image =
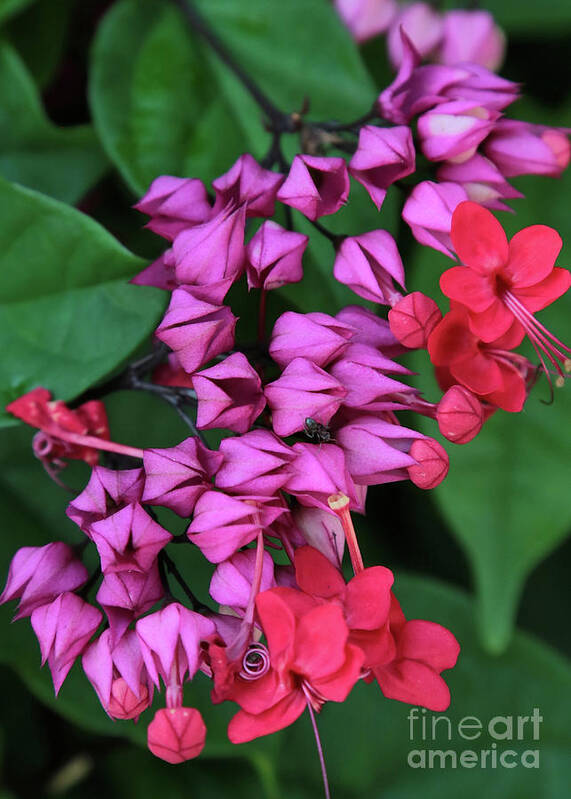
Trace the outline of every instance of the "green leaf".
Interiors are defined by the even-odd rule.
[[[157,175],[196,176],[208,181],[227,169],[241,151],[235,124],[225,105],[218,96],[200,50],[192,39],[179,11],[173,5],[154,0],[122,0],[113,6],[99,26],[93,49],[90,85],[90,101],[95,124],[107,153],[135,194],[141,195]]]
[[[539,34],[555,34],[568,33],[571,28],[571,11],[568,0],[551,0],[548,7],[544,7],[535,0],[488,0],[485,7],[493,15],[496,22],[510,34],[518,33],[527,34],[535,37]],[[457,7],[455,3],[451,3],[452,7]]]
[[[443,715],[417,709],[411,737],[409,714],[412,706],[383,698],[377,684],[358,684],[344,704],[327,703],[318,719],[333,796],[402,799],[419,796],[435,799],[480,799],[484,795],[493,799],[559,799],[570,776],[566,753],[571,743],[567,711],[561,699],[571,688],[571,667],[566,660],[532,637],[518,631],[509,649],[500,657],[489,656],[479,648],[473,617],[473,604],[463,593],[426,579],[396,575],[395,592],[408,618],[430,619],[450,628],[462,645],[457,667],[443,674],[451,690],[452,704]],[[320,796],[320,772],[309,720],[304,717],[282,734],[278,780],[284,796],[306,797]],[[411,750],[428,750],[477,751],[479,761],[475,768],[440,768],[438,755],[433,768],[412,768],[406,763]],[[513,716],[514,739],[498,740],[489,734],[488,724],[495,716]],[[493,767],[490,753],[487,757],[487,767],[481,767],[481,751],[495,749],[498,756],[507,749],[516,751],[517,768]],[[483,728],[479,737],[470,741],[458,732],[458,723],[467,716],[477,717]],[[540,738],[534,741],[531,721],[524,722],[521,740],[517,740],[517,716],[531,717],[536,706],[544,721],[536,723]],[[521,766],[522,751],[539,750],[539,769]],[[450,740],[447,720],[437,722],[433,740],[432,718],[450,719]],[[497,733],[506,729],[502,722],[497,722]],[[427,721],[423,740],[422,718]]]
[[[10,21],[7,31],[10,40],[21,55],[36,83],[41,88],[45,88],[50,82],[58,66],[66,40],[71,13],[73,9],[73,0],[41,0]],[[50,36],[45,36],[48,29]]]
[[[549,391],[544,377],[534,388],[521,414],[511,414],[500,410],[488,421],[476,439],[460,447],[444,442],[450,457],[450,471],[447,478],[432,494],[454,534],[464,548],[471,564],[478,596],[478,614],[482,640],[490,651],[501,652],[509,641],[522,588],[530,571],[566,537],[571,528],[571,506],[569,502],[569,447],[568,422],[571,411],[571,386],[555,391],[554,403],[548,406]],[[501,221],[510,236],[525,226],[540,223],[557,227],[567,245],[558,263],[569,264],[571,237],[567,198],[571,189],[571,172],[558,181],[533,176],[515,181],[527,198],[514,202],[515,215],[502,215]],[[435,297],[443,309],[447,306],[437,287],[438,276],[453,263],[426,248],[418,248],[414,259],[415,273],[408,286]],[[571,298],[569,294],[538,315],[545,325],[568,344],[571,340]],[[425,353],[417,353],[412,360],[412,368],[419,373],[418,384],[430,399],[437,399],[431,367]],[[420,424],[424,432],[434,436],[434,424],[424,419]],[[537,361],[530,347],[526,355]]]
[[[33,3],[36,0],[0,0],[0,22],[2,22],[25,8]]]
[[[197,4],[238,63],[279,109],[287,113],[301,110],[307,97],[310,107],[309,118],[350,120],[367,112],[375,99],[375,88],[353,41],[332,7],[326,0],[250,0],[246,3],[237,3],[232,0],[200,0]],[[255,157],[262,157],[269,141],[260,124],[262,113],[243,86],[215,54],[209,51],[209,58],[214,68],[221,87],[248,137],[250,147]]]
[[[4,178],[24,185],[73,205],[97,182],[107,168],[107,161],[90,126],[59,129],[49,121],[44,112],[36,88],[19,55],[9,43],[0,43],[0,173]]]
[[[3,408],[7,403],[36,386],[43,385],[59,398],[66,400],[78,394],[122,363],[154,328],[165,300],[164,293],[156,290],[128,285],[126,281],[144,266],[144,262],[126,250],[94,221],[69,207],[25,189],[0,181],[0,270],[4,278],[0,291],[0,328],[2,332],[2,359],[0,363],[0,404]]]

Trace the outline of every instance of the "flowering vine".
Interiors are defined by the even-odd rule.
[[[442,673],[454,667],[460,650],[453,633],[434,621],[407,619],[393,590],[394,574],[384,565],[364,565],[352,515],[364,513],[368,487],[403,480],[430,490],[446,478],[449,457],[440,442],[402,424],[398,413],[408,411],[434,419],[436,428],[451,444],[467,444],[495,411],[521,412],[541,370],[559,386],[571,368],[571,349],[534,316],[569,289],[571,273],[555,264],[562,243],[556,231],[539,224],[520,231],[509,242],[493,213],[521,195],[507,180],[519,174],[558,176],[571,160],[567,132],[502,116],[519,95],[519,86],[491,72],[501,63],[504,37],[487,12],[450,11],[442,16],[421,2],[399,9],[395,3],[338,2],[335,6],[358,41],[388,29],[388,51],[397,73],[363,118],[352,123],[309,120],[307,111],[284,114],[252,81],[190,3],[179,3],[187,18],[257,100],[272,137],[270,151],[260,163],[246,152],[207,188],[199,179],[159,175],[135,207],[149,218],[146,226],[168,243],[164,253],[131,281],[165,290],[169,300],[150,354],[79,398],[70,409],[41,386],[12,402],[6,410],[36,429],[33,451],[54,477],[74,457],[92,468],[88,483],[66,511],[99,558],[99,568],[90,577],[76,550],[61,542],[20,549],[14,557],[0,602],[19,599],[16,618],[29,617],[57,692],[77,659],[110,718],[138,720],[164,688],[164,703],[148,725],[148,747],[157,756],[173,764],[197,757],[205,744],[206,727],[199,710],[186,705],[185,686],[201,671],[212,680],[212,703],[232,701],[239,705],[227,733],[236,745],[285,728],[307,710],[313,721],[326,702],[344,702],[359,679],[376,684],[385,697],[439,711],[447,709],[451,697]],[[406,289],[407,265],[391,232],[379,228],[348,237],[331,232],[322,221],[351,201],[351,178],[363,185],[381,216],[388,191],[403,192],[402,219],[418,242],[460,262],[440,275],[440,285],[451,306],[443,314],[433,298]],[[154,392],[184,418],[190,436],[172,448],[143,449],[112,441],[102,398],[122,388]],[[298,230],[292,209],[313,223],[313,233],[332,242],[331,277],[352,289],[356,302],[334,314],[288,310],[270,320],[266,295],[302,279],[308,236]],[[210,598],[198,598],[175,562],[178,544],[196,546],[212,567]],[[427,349],[443,394],[437,403],[428,401],[411,384],[412,372],[397,359],[410,349]],[[241,280],[258,303],[258,338],[243,346],[228,292]],[[174,537],[162,524],[161,507],[185,519],[186,533]],[[282,150],[282,136],[297,135],[306,146],[288,164]],[[540,368],[516,350],[527,334],[539,358]],[[114,453],[124,469],[99,464],[99,453]],[[382,316],[359,304],[359,297],[389,309]],[[347,581],[342,572],[345,543],[354,575]],[[171,590],[173,580],[182,588],[188,603],[177,602]],[[217,447],[208,436],[211,430],[224,431]]]

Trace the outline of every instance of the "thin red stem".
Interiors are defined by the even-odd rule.
[[[349,498],[343,494],[337,494],[329,497],[328,502],[329,506],[340,518],[343,528],[354,573],[357,574],[364,570],[364,566],[362,557],[358,543],[349,508]]]
[[[58,427],[56,432],[49,432],[49,434],[67,442],[94,449],[112,452],[142,459],[144,452],[142,449],[136,448],[91,436],[88,436],[68,431]]]

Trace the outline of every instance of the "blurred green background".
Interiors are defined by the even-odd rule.
[[[161,241],[141,228],[142,217],[129,207],[157,174],[196,175],[208,181],[225,170],[243,150],[262,158],[270,143],[258,110],[237,82],[187,29],[179,13],[166,0],[0,0],[0,172],[1,266],[2,405],[36,383],[43,371],[67,399],[115,368],[149,337],[164,301],[156,293],[123,285],[142,263],[161,252]],[[407,706],[385,700],[374,686],[359,685],[346,704],[325,706],[319,722],[335,799],[358,797],[468,799],[560,799],[568,794],[570,734],[566,704],[570,692],[569,575],[571,571],[570,387],[557,392],[551,406],[547,384],[541,381],[520,416],[498,412],[474,443],[449,450],[452,470],[443,486],[429,494],[400,483],[370,490],[367,519],[359,519],[365,562],[385,564],[396,572],[396,592],[408,617],[428,618],[450,627],[463,645],[459,664],[447,677],[454,698],[447,715],[455,725],[462,717],[529,716],[537,706],[543,717],[539,741],[497,742],[498,748],[539,749],[540,768],[410,769],[408,751],[424,747],[417,731],[411,742]],[[236,748],[227,742],[224,730],[232,709],[208,704],[208,681],[199,675],[187,691],[188,703],[201,708],[210,732],[201,758],[174,768],[155,759],[144,749],[145,725],[108,721],[80,670],[75,668],[55,702],[48,672],[40,672],[38,646],[26,621],[9,626],[12,607],[0,607],[0,797],[229,797],[310,797],[322,795],[318,764],[307,718],[278,735]],[[203,0],[198,4],[244,66],[283,110],[297,110],[310,98],[310,118],[350,120],[365,112],[377,92],[391,80],[382,38],[357,49],[326,0]],[[566,0],[541,5],[534,0],[485,2],[509,37],[503,75],[523,84],[523,98],[507,110],[510,117],[571,127],[571,8]],[[30,453],[30,430],[8,425],[0,432],[1,576],[18,546],[61,540],[78,543],[81,534],[64,514],[68,496],[50,481]],[[513,203],[516,214],[500,216],[509,233],[536,222],[557,227],[566,243],[559,263],[569,265],[571,248],[571,172],[559,180],[531,177],[514,181],[527,198]],[[115,438],[139,446],[172,446],[187,434],[180,421],[152,397],[116,394],[107,402]],[[291,303],[300,310],[336,311],[355,297],[331,278],[332,254],[329,243],[312,236],[303,283],[271,298],[274,315]],[[348,206],[326,224],[333,230],[350,234],[381,226],[396,232],[400,196],[390,193],[379,217],[361,187],[354,187]],[[416,247],[405,229],[400,231],[409,286],[434,294],[439,273],[451,263],[438,253]],[[568,343],[571,338],[571,298],[564,298],[541,318]],[[182,568],[198,594],[205,596],[211,570],[185,550]],[[470,744],[454,733],[451,741],[441,734],[432,749],[488,749],[495,740],[487,734]],[[428,397],[436,396],[423,354],[410,360]],[[87,468],[77,464],[66,469],[66,480],[78,490],[87,482]],[[61,203],[74,205],[98,223],[87,222]],[[14,187],[11,182],[42,193],[57,203]],[[248,339],[248,321],[243,318],[241,336]],[[245,296],[236,295],[236,306],[245,308]],[[119,248],[103,228],[130,250]]]

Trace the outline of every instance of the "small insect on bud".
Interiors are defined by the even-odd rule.
[[[318,422],[311,417],[307,417],[304,422],[304,431],[307,437],[317,443],[329,443],[333,441],[333,437],[328,427]]]

